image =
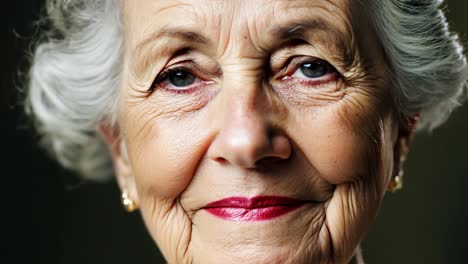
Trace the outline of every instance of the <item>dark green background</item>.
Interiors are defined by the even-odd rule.
[[[13,214],[12,222],[3,229],[13,233],[8,253],[13,255],[15,263],[159,263],[160,256],[145,230],[138,214],[125,214],[121,208],[116,183],[100,184],[81,182],[72,173],[65,171],[47,157],[36,145],[37,138],[24,127],[25,120],[16,102],[21,95],[13,88],[21,84],[21,77],[17,77],[18,69],[25,69],[27,65],[26,52],[34,35],[32,21],[38,18],[42,1],[8,1],[4,8],[2,17],[7,18],[6,31],[0,44],[3,52],[0,102],[2,118],[2,133],[6,133],[1,146],[6,158],[0,160],[6,169],[2,176],[3,191],[2,195],[3,209]],[[397,194],[388,194],[377,219],[363,245],[366,263],[466,263],[465,256],[468,251],[468,199],[466,190],[468,186],[468,104],[455,112],[447,123],[431,135],[421,134],[417,136],[405,166],[405,189]],[[450,0],[446,10],[453,30],[460,32],[464,43],[468,43],[468,2],[461,0]]]

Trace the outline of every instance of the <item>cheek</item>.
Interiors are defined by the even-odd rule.
[[[141,202],[144,203],[145,198],[172,199],[178,196],[187,186],[190,182],[205,148],[206,141],[200,140],[203,138],[203,134],[196,130],[197,119],[189,119],[185,122],[163,119],[155,119],[145,122],[135,122],[132,126],[127,129],[127,142],[130,160]]]
[[[312,114],[307,113],[301,115],[301,125],[292,130],[297,143],[319,175],[331,184],[338,184],[356,180],[362,177],[373,176],[378,170],[379,166],[380,138],[379,129],[375,128],[379,126],[379,118],[370,114],[366,116],[360,112],[360,118],[352,118],[355,114],[348,111],[346,115],[340,114],[343,109],[338,108],[347,106],[344,105],[321,108]]]

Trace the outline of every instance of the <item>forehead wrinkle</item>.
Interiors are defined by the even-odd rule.
[[[243,58],[250,59],[262,58],[264,52],[260,49],[258,47],[255,42],[255,36],[252,35],[252,28],[250,23],[255,20],[248,9],[247,11],[245,6],[233,4],[236,2],[225,1],[231,3],[225,7],[231,10],[230,11],[228,16],[221,14],[221,25],[218,32],[219,45],[218,47],[217,54],[221,61],[223,61],[228,58],[233,57],[239,59]]]
[[[259,3],[254,9],[238,8],[232,1],[210,2],[206,9],[200,6],[184,3],[183,6],[175,5],[160,7],[156,14],[166,13],[171,18],[169,11],[175,8],[182,8],[190,13],[188,17],[190,23],[185,19],[181,22],[181,26],[173,28],[166,26],[149,36],[149,41],[160,38],[168,38],[166,42],[171,43],[171,37],[193,44],[202,44],[210,43],[218,57],[223,57],[237,55],[241,52],[248,57],[253,54],[258,58],[272,50],[276,46],[294,38],[308,38],[312,41],[320,40],[323,46],[333,47],[337,57],[346,53],[347,42],[345,38],[350,38],[348,30],[349,25],[344,25],[350,17],[347,10],[340,9],[331,1],[320,1],[312,3],[308,1],[271,1]],[[199,28],[201,24],[204,32],[211,32],[216,34],[209,34],[205,36],[197,31],[195,26]],[[279,7],[286,7],[287,12],[279,12],[274,10]],[[335,25],[327,16],[332,15],[334,20],[339,21],[339,25]],[[224,13],[225,9],[231,9],[230,16],[226,17]],[[234,18],[240,19],[241,23],[232,23]],[[139,49],[143,46],[146,41],[142,40]],[[176,24],[177,20],[172,19],[170,23]],[[241,31],[236,31],[234,27],[240,27]],[[241,33],[234,36],[232,32]],[[260,14],[252,16],[252,12]]]
[[[139,10],[133,10],[142,16],[137,16],[131,15],[130,8],[137,9],[139,5],[130,5],[129,2],[125,1],[126,4],[124,8],[126,17],[125,22],[125,33],[130,41],[126,46],[128,51],[132,54],[137,54],[142,52],[146,52],[154,50],[155,46],[162,45],[176,40],[180,42],[189,43],[194,45],[205,44],[209,44],[209,38],[198,32],[195,26],[199,25],[201,21],[195,19],[192,15],[194,12],[194,6],[185,1],[167,1],[162,0],[158,1],[154,1],[149,5],[154,8],[147,9],[149,7]],[[178,13],[184,13],[184,19],[174,19]],[[142,29],[139,23],[147,24]],[[179,21],[181,23],[173,23]]]

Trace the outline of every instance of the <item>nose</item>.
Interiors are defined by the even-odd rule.
[[[282,161],[288,159],[291,155],[292,149],[290,141],[285,132],[281,129],[280,112],[271,100],[269,100],[256,89],[249,90],[247,89],[243,91],[238,90],[237,95],[233,94],[227,96],[228,99],[223,101],[223,107],[219,110],[220,126],[217,134],[213,141],[209,151],[209,157],[217,163],[226,165],[227,164],[247,169],[251,169]]]

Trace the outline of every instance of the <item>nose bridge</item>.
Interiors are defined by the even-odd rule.
[[[223,68],[224,73],[223,88],[227,94],[226,103],[236,111],[231,114],[239,114],[238,118],[255,117],[251,115],[261,114],[264,119],[268,113],[275,106],[268,88],[264,86],[263,58],[236,58],[231,60],[231,63],[227,63]]]
[[[230,80],[226,79],[224,85],[230,88],[225,87],[224,89],[228,90],[224,102],[227,111],[224,112],[225,115],[223,119],[224,121],[221,129],[225,132],[244,134],[243,136],[246,137],[253,136],[253,133],[263,133],[267,128],[269,121],[269,109],[272,107],[263,88],[260,80],[254,76],[238,76]]]
[[[221,102],[218,118],[222,118],[218,128],[218,133],[212,146],[211,152],[210,156],[216,161],[224,163],[228,163],[243,167],[250,168],[255,167],[259,160],[267,157],[288,158],[290,151],[290,147],[286,146],[285,140],[274,140],[276,138],[285,136],[277,132],[277,114],[275,110],[275,103],[272,99],[267,88],[263,87],[261,78],[256,74],[249,74],[249,71],[244,73],[225,77],[221,94],[223,98]]]
[[[260,87],[252,80],[249,81],[245,80],[230,84],[224,83],[227,85],[233,85],[237,86],[228,92],[225,104],[225,109],[222,124],[220,128],[217,140],[217,146],[219,151],[217,159],[223,161],[243,167],[254,167],[256,162],[262,154],[268,152],[269,144],[269,122],[265,107],[260,107],[260,100],[262,92]]]

